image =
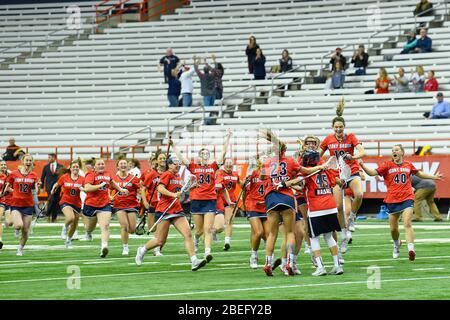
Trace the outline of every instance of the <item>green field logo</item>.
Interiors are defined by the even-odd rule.
[[[67,273],[72,275],[68,277],[66,284],[67,288],[70,290],[77,290],[81,289],[81,272],[80,267],[75,265],[72,265],[67,267]]]

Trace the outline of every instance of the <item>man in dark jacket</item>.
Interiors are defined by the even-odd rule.
[[[336,69],[336,63],[339,62],[342,67],[342,68],[344,71],[347,67],[347,62],[346,58],[342,55],[342,49],[338,47],[337,49],[336,47],[335,54],[334,53],[332,57],[331,56],[330,63],[332,67],[332,71],[335,71]]]
[[[48,164],[44,166],[41,177],[41,185],[44,186],[46,193],[47,191],[49,203],[47,207],[47,214],[50,221],[50,216],[52,222],[55,222],[58,214],[61,212],[59,205],[60,195],[58,189],[53,196],[50,196],[53,185],[57,182],[58,178],[58,170],[63,167],[60,163],[59,165],[56,160],[57,158],[56,154],[50,153],[48,156]]]
[[[416,53],[427,53],[432,51],[432,39],[427,36],[427,32],[426,30],[422,28],[420,31],[420,37],[417,41],[416,45],[413,52]]]

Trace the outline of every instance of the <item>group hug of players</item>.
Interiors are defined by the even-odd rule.
[[[121,227],[122,255],[129,255],[128,242],[129,234],[135,233],[140,206],[139,196],[148,212],[148,226],[155,230],[154,236],[145,245],[138,248],[135,258],[136,265],[141,265],[147,252],[151,250],[158,256],[166,241],[171,224],[182,236],[194,272],[213,260],[212,247],[216,234],[225,231],[224,251],[231,248],[232,222],[238,200],[235,191],[238,185],[242,188],[243,202],[248,220],[251,226],[251,246],[250,267],[256,269],[258,265],[258,251],[262,239],[265,244],[265,261],[263,269],[267,276],[272,276],[275,268],[279,267],[286,276],[302,274],[297,266],[297,258],[304,238],[311,253],[311,259],[316,269],[312,276],[343,274],[344,253],[351,238],[348,228],[362,203],[362,187],[360,169],[370,176],[382,176],[388,190],[384,200],[388,208],[390,228],[393,241],[393,258],[399,258],[401,244],[398,225],[399,217],[403,216],[409,260],[415,260],[414,233],[411,225],[414,195],[410,180],[411,174],[427,179],[443,179],[441,174],[432,175],[421,172],[405,159],[403,147],[396,144],[392,149],[392,159],[383,163],[376,169],[369,168],[361,161],[365,154],[363,147],[354,134],[344,134],[345,120],[339,115],[332,120],[333,133],[321,141],[313,135],[307,136],[302,140],[301,147],[294,157],[286,156],[286,144],[278,139],[271,131],[266,130],[261,134],[272,146],[267,155],[258,155],[255,167],[248,172],[245,180],[241,181],[237,172],[233,171],[234,162],[226,157],[231,131],[226,134],[222,155],[215,161],[211,161],[208,149],[201,149],[197,158],[191,161],[182,155],[171,139],[169,143],[177,157],[159,152],[153,159],[151,169],[139,178],[128,171],[127,160],[118,160],[116,174],[105,171],[105,161],[98,158],[82,177],[79,161],[74,161],[53,187],[52,193],[60,186],[62,194],[60,205],[65,217],[65,244],[69,249],[72,245],[72,238],[77,228],[79,218],[83,217],[87,239],[92,241],[92,233],[98,224],[101,231],[101,257],[106,257],[108,253],[109,228],[112,214],[116,214]],[[5,161],[0,162],[0,220],[5,214],[7,224],[21,233],[17,256],[23,255],[37,201],[36,191],[40,185],[38,177],[33,171],[33,156],[26,153],[18,170],[9,172]],[[178,173],[182,163],[196,180],[189,188],[190,212],[195,224],[194,235],[185,214],[180,200],[187,185]],[[329,167],[322,157],[328,149],[330,157],[342,158],[351,170],[351,175],[345,181],[340,178],[338,171]],[[320,235],[324,238],[333,258],[333,269],[327,273],[321,256]],[[274,258],[276,240],[279,232],[283,235],[280,260]],[[202,235],[204,246],[203,259],[197,257]],[[350,205],[343,206],[343,193],[351,196]],[[3,227],[0,223],[0,249],[2,245]],[[337,241],[338,233],[341,237],[340,247]],[[83,203],[81,193],[87,194]]]

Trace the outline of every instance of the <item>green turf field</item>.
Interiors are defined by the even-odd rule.
[[[172,229],[162,258],[147,254],[143,266],[137,267],[133,261],[137,247],[146,241],[147,236],[135,237],[130,240],[130,257],[122,257],[117,221],[112,228],[113,238],[110,243],[110,253],[106,259],[99,258],[99,229],[95,230],[93,242],[74,241],[74,249],[66,250],[60,237],[61,225],[38,225],[28,243],[23,257],[15,256],[18,241],[14,236],[11,228],[5,230],[3,241],[5,245],[0,252],[0,285],[1,299],[200,299],[363,299],[450,299],[450,222],[437,223],[429,222],[415,223],[417,260],[413,262],[408,261],[406,245],[402,246],[400,259],[392,260],[392,247],[387,222],[374,220],[360,222],[353,236],[354,240],[345,256],[344,275],[336,276],[312,277],[313,268],[309,256],[302,253],[299,257],[299,265],[302,276],[286,277],[277,269],[272,278],[266,277],[261,267],[257,271],[248,267],[249,253],[249,228],[245,219],[239,218],[234,233],[231,250],[227,252],[222,251],[223,234],[219,235],[221,242],[214,245],[213,250],[214,259],[205,267],[196,272],[190,271],[190,264],[180,235]],[[70,288],[78,283],[71,278],[71,268],[80,268],[80,288]],[[326,248],[323,252],[327,270],[331,268],[332,260]],[[259,263],[263,264],[264,252],[261,247],[259,255]],[[377,266],[375,273],[368,271],[369,266]],[[80,227],[80,237],[85,231]]]

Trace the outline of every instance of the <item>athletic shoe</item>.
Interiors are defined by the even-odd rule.
[[[21,233],[20,228],[19,230],[17,229],[14,230],[14,235],[16,238],[20,237]]]
[[[340,247],[340,251],[343,255],[344,254],[347,252],[349,239],[348,238],[344,238],[346,239],[343,239]]]
[[[345,261],[340,251],[338,254],[338,260],[340,265],[346,264],[345,263]]]
[[[271,276],[269,277],[273,276],[272,270],[272,266],[269,264],[270,265],[265,265],[263,268],[263,269],[267,276]]]
[[[415,255],[416,257],[415,251],[412,250],[408,252],[409,258],[410,261],[414,261],[415,259]]]
[[[213,258],[214,257],[210,254],[207,254],[205,257],[205,259],[207,262],[208,264]]]
[[[128,256],[129,254],[129,248],[127,247],[123,247],[122,256]]]
[[[78,240],[79,238],[78,231],[76,230],[73,235],[72,238],[72,240]]]
[[[230,248],[230,244],[229,243],[225,243],[224,246],[223,250],[226,251],[228,251]]]
[[[278,259],[276,259],[272,265],[272,269],[274,270],[275,269],[279,266],[281,265],[282,261],[279,257]]]
[[[295,276],[296,275],[300,275],[302,274],[300,270],[298,268],[296,264],[293,264],[292,266],[292,270]]]
[[[70,240],[66,240],[65,243],[65,245],[67,249],[71,249],[73,248],[72,243],[72,241]]]
[[[289,276],[290,275],[289,272],[286,267],[288,265],[284,264],[286,265],[280,265],[279,267],[281,271],[285,276]]]
[[[253,269],[257,269],[258,267],[258,258],[254,256],[251,256],[250,259],[250,267]]]
[[[348,226],[349,231],[354,232],[355,230],[356,225],[355,224],[355,218],[352,214],[349,218],[349,228]]]
[[[109,252],[109,251],[107,247],[103,247],[105,248],[102,248],[100,257],[105,258]]]
[[[288,261],[285,267],[285,268],[288,273],[288,275],[292,276],[295,275],[293,269],[292,262],[290,262]]]
[[[61,237],[64,241],[67,237],[67,229],[65,225],[63,225],[61,233]]]
[[[337,268],[336,266],[327,274],[334,275],[342,275],[344,272],[342,266],[338,266]]]
[[[393,251],[393,258],[395,259],[399,258],[400,252],[400,248],[402,244],[401,240],[398,247],[394,246]]]
[[[86,232],[84,238],[83,237],[82,241],[93,241],[93,238],[92,233],[88,232]]]
[[[306,243],[305,246],[304,254],[311,254],[311,250],[309,245]]]
[[[144,256],[144,250],[143,252],[144,247],[140,247],[137,249],[137,253],[135,257],[135,262],[138,266],[142,265]]]
[[[17,248],[16,256],[23,256],[23,249],[19,247],[18,250]]]
[[[324,267],[318,268],[320,267],[317,267],[315,272],[311,274],[313,275],[311,276],[323,276],[327,275],[326,269]]]
[[[163,256],[163,254],[159,251],[153,251],[153,255],[159,257],[159,256]]]
[[[203,259],[204,260],[197,259],[192,263],[192,267],[191,269],[192,271],[196,271],[206,265],[207,261]]]
[[[1,250],[3,246],[3,242],[1,241],[0,241],[0,248]]]
[[[348,244],[351,244],[352,242],[352,235],[351,231],[348,231],[347,234]]]

